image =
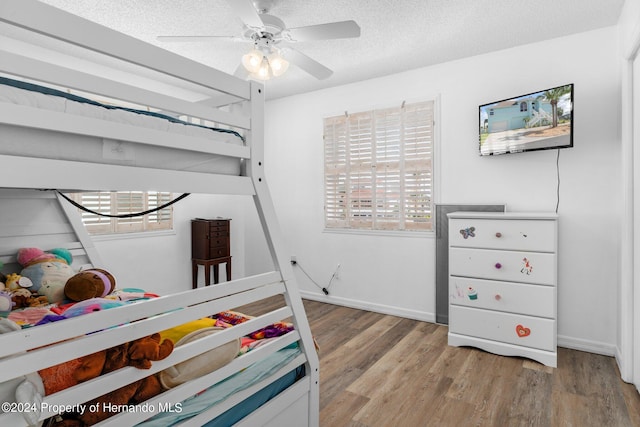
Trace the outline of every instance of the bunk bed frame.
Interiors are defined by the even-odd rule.
[[[203,425],[296,367],[304,365],[305,376],[243,419],[238,425],[319,425],[319,363],[312,336],[280,231],[264,173],[264,92],[262,84],[241,80],[34,0],[2,0],[0,6],[0,73],[156,108],[240,131],[246,144],[235,145],[198,138],[171,135],[159,131],[7,103],[0,103],[0,163],[2,167],[0,209],[10,209],[16,199],[34,200],[39,204],[0,227],[0,261],[17,271],[16,252],[20,246],[65,247],[73,251],[75,267],[103,265],[75,210],[53,193],[38,190],[55,189],[66,191],[102,191],[159,190],[177,193],[228,194],[252,196],[276,270],[266,273],[64,320],[64,327],[45,325],[0,335],[0,383],[215,313],[283,294],[285,306],[186,346],[176,348],[168,358],[154,363],[149,371],[128,367],[45,397],[38,409],[39,422],[57,414],[48,408],[87,401],[207,351],[277,321],[289,318],[295,330],[238,358],[218,370],[166,391],[147,402],[153,412],[122,411],[99,425],[134,425],[156,414],[158,409],[184,400],[246,368],[285,347],[298,343],[300,354],[276,373],[179,425]],[[213,155],[234,159],[242,166],[240,175],[219,174],[214,170],[173,170],[169,160],[157,168],[114,161],[106,156],[90,162],[59,156],[55,158],[32,149],[26,153],[1,151],[9,143],[6,129],[25,131],[25,141],[47,144],[47,135],[85,136],[105,141],[123,141],[137,146],[205,156]],[[0,413],[0,425],[28,425],[23,412]],[[24,42],[37,47],[36,54],[24,53]],[[122,72],[141,78],[127,84]],[[179,96],[170,95],[164,88],[176,86]],[[65,219],[41,221],[42,215]]]

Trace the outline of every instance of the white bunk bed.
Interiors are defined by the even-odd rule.
[[[298,348],[289,358],[246,386],[237,386],[231,395],[210,406],[202,406],[179,425],[202,426],[237,410],[242,402],[265,391],[295,369],[303,376],[240,420],[237,425],[317,426],[319,421],[319,366],[314,342],[277,223],[265,176],[263,159],[264,95],[261,84],[246,82],[33,0],[3,0],[0,4],[0,75],[99,97],[122,101],[220,128],[236,130],[243,138],[226,133],[212,141],[198,129],[196,134],[173,133],[134,124],[46,109],[39,100],[28,106],[0,94],[0,172],[0,209],[9,220],[0,225],[0,259],[4,264],[3,271],[20,271],[16,261],[17,248],[35,246],[45,249],[64,247],[73,252],[75,269],[89,265],[104,267],[74,208],[46,189],[70,191],[162,190],[177,193],[234,194],[253,197],[275,267],[275,271],[135,303],[40,326],[0,334],[0,388],[40,370],[226,310],[282,294],[285,303],[280,308],[174,350],[166,359],[153,362],[149,370],[127,367],[44,397],[42,403],[33,399],[28,407],[21,401],[0,411],[0,425],[29,425],[35,416],[39,423],[55,415],[59,405],[80,404],[216,348],[233,339],[288,318],[295,330],[239,357],[219,369],[161,393],[134,408],[114,415],[98,425],[133,426],[159,414],[168,414],[214,384],[228,382],[287,349]],[[164,418],[156,425],[168,425]]]

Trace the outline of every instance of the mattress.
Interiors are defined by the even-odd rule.
[[[143,167],[236,175],[240,174],[240,159],[210,154],[117,140],[111,140],[72,133],[58,132],[3,124],[0,133],[0,154],[95,163],[103,163]],[[0,76],[0,102],[31,107],[67,114],[73,116],[91,118],[164,132],[176,136],[176,147],[183,137],[196,137],[218,142],[240,145],[244,144],[243,136],[232,130],[212,127],[189,123],[166,114],[127,107],[107,104],[54,89],[6,78]]]

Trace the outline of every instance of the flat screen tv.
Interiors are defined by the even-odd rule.
[[[573,146],[573,84],[568,84],[552,88],[482,105],[479,106],[479,151],[481,156],[515,153],[547,149],[568,148]]]

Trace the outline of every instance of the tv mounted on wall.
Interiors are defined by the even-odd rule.
[[[568,148],[573,146],[573,83],[482,105],[479,106],[479,151],[481,156],[515,153],[547,149]]]

